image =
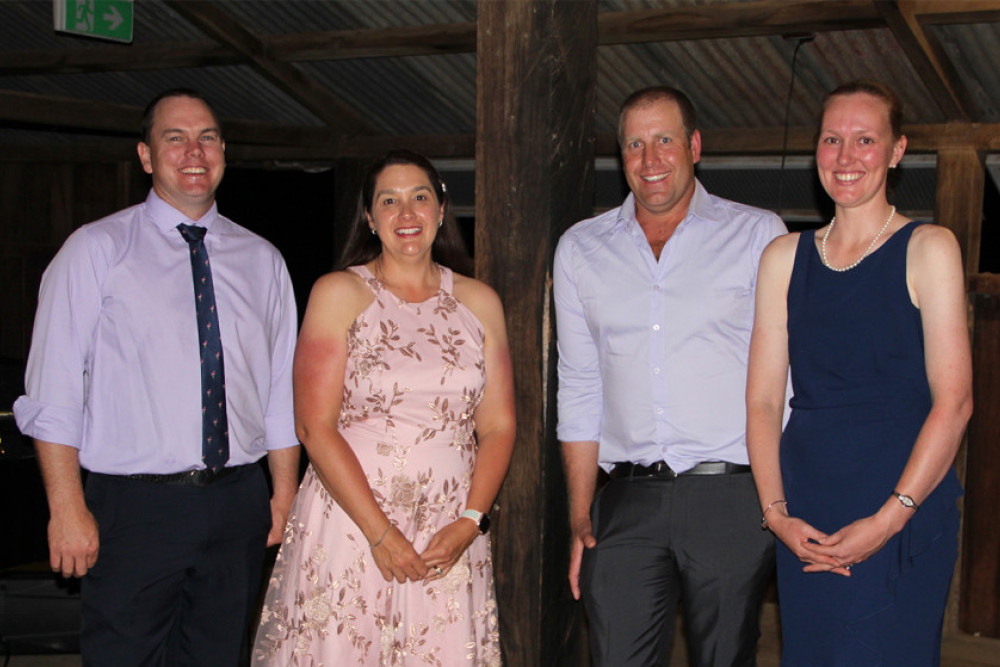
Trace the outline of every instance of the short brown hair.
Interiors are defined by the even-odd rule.
[[[655,86],[641,89],[634,92],[624,101],[620,109],[618,124],[618,140],[620,147],[623,139],[624,120],[626,113],[636,108],[660,101],[672,101],[678,104],[688,143],[697,128],[695,110],[692,103],[685,93],[676,88],[665,86]]]
[[[173,88],[161,92],[148,103],[144,110],[141,129],[141,141],[148,145],[151,138],[152,127],[155,121],[155,113],[157,105],[163,100],[175,97],[186,97],[198,100],[205,104],[214,120],[221,139],[222,135],[222,127],[217,113],[209,101],[199,92],[193,89],[185,88]]]

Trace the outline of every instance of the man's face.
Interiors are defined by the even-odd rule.
[[[637,217],[660,216],[672,213],[680,206],[685,214],[695,188],[694,165],[699,161],[701,147],[700,134],[696,129],[688,142],[679,106],[673,100],[657,100],[631,109],[625,115],[622,127],[622,159],[625,176],[635,199]]]
[[[222,178],[225,169],[224,144],[216,121],[205,102],[193,98],[180,96],[165,98],[156,105],[149,143],[139,142],[138,152],[144,170],[152,175],[153,187],[157,195],[193,220],[197,220],[213,205],[215,192]]]

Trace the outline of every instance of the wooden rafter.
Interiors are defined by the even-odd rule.
[[[221,3],[203,0],[164,0],[170,7],[197,28],[216,41],[233,49],[266,78],[291,96],[341,134],[374,133],[372,125],[319,83],[291,64],[275,60],[270,54],[265,43],[249,31],[236,19],[221,8]]]
[[[915,10],[915,3],[907,1],[896,1],[874,0],[872,4],[882,16],[917,74],[948,119],[961,121],[970,119],[969,109],[974,108],[969,96],[955,70],[932,34],[923,30]]]

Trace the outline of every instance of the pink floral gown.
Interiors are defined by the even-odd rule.
[[[385,581],[375,565],[365,536],[326,491],[310,465],[294,502],[267,592],[253,652],[253,664],[338,667],[350,665],[501,665],[498,626],[489,536],[479,536],[445,577],[432,583]],[[350,268],[367,281],[376,298],[352,324],[339,429],[354,450],[382,509],[421,553],[437,530],[457,519],[464,508],[476,455],[473,413],[481,398],[485,382],[482,324],[452,293],[453,274],[442,266],[439,292],[424,303],[405,303],[390,293],[364,266]]]

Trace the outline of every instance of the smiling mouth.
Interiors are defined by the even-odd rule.
[[[180,169],[181,173],[188,175],[201,175],[207,173],[207,169],[203,167],[188,167]]]
[[[422,229],[419,227],[409,227],[405,228],[401,228],[396,230],[396,234],[406,236],[413,235],[417,235],[421,233]]]
[[[835,173],[834,175],[835,179],[839,182],[852,182],[857,180],[861,178],[862,174],[858,172],[854,172],[850,173]]]
[[[658,174],[649,176],[641,176],[641,179],[645,182],[650,183],[654,183],[659,182],[665,179],[668,175],[667,173]]]

